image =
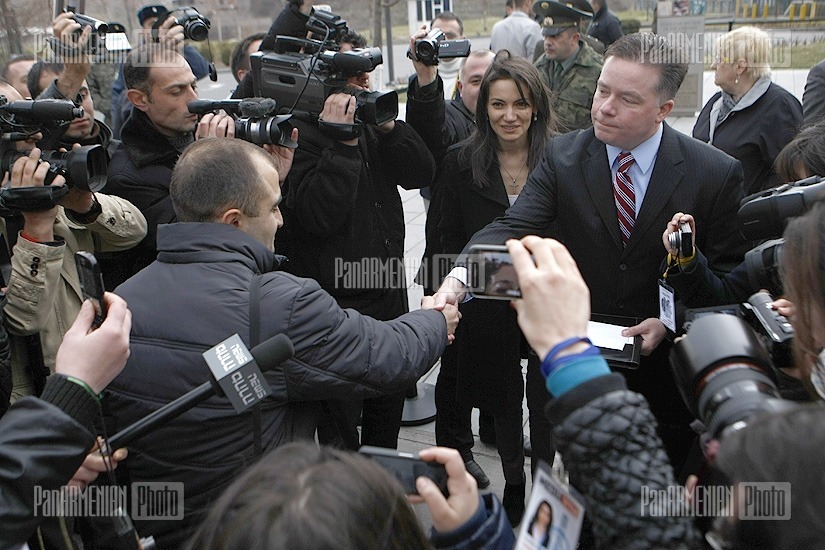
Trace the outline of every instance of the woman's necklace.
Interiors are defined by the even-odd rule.
[[[513,189],[511,194],[518,194],[518,186],[517,181],[520,177],[527,165],[527,163],[525,162],[516,176],[514,178],[512,175],[502,163],[501,167],[505,172],[512,182],[511,184]]]

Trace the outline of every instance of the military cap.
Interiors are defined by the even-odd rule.
[[[154,17],[160,17],[168,12],[168,10],[165,6],[161,5],[147,5],[138,10],[137,15],[139,22],[142,26],[147,19]]]
[[[542,34],[545,36],[555,36],[569,28],[578,28],[581,18],[593,18],[593,10],[587,0],[565,0],[561,2],[550,0],[540,0],[533,5],[533,11],[537,16],[542,28]]]

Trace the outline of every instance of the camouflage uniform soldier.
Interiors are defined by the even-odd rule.
[[[565,4],[549,0],[541,0],[533,5],[533,9],[542,24],[542,31],[544,38],[544,53],[535,63],[553,93],[553,108],[558,116],[563,131],[588,128],[592,126],[590,111],[597,81],[603,64],[602,56],[596,53],[582,38],[581,25],[592,17],[592,9],[587,0],[571,0]]]

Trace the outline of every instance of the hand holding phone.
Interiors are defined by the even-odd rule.
[[[473,245],[470,249],[468,255],[468,288],[474,297],[489,299],[506,300],[515,300],[522,297],[517,274],[510,254],[505,245]]]
[[[428,462],[421,459],[415,454],[385,448],[369,446],[361,446],[358,452],[371,458],[395,475],[407,495],[417,495],[416,479],[421,476],[431,479],[439,488],[444,496],[449,496],[447,485],[448,476],[444,465],[437,462]]]
[[[81,288],[83,300],[89,299],[92,303],[95,311],[95,316],[91,328],[96,329],[102,324],[106,317],[107,309],[106,303],[103,298],[104,290],[102,275],[99,265],[94,255],[88,252],[80,251],[75,253],[75,261]]]

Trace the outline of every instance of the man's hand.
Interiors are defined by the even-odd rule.
[[[435,309],[441,312],[444,316],[447,323],[448,343],[452,343],[455,339],[455,331],[461,318],[461,315],[457,306],[453,304],[446,304],[441,308],[436,308],[435,306],[436,302],[433,296],[424,296],[421,301],[421,309],[426,310],[431,309]]]
[[[203,115],[197,125],[195,132],[195,140],[209,137],[226,138],[234,138],[235,134],[235,119],[231,116],[222,111],[218,114],[210,113]]]
[[[438,71],[437,66],[430,66],[418,61],[415,55],[415,42],[420,39],[424,38],[428,33],[428,25],[422,25],[410,38],[409,50],[411,54],[413,65],[417,75],[417,79],[419,88],[430,84],[436,80]]]
[[[692,215],[679,212],[677,212],[668,223],[666,228],[662,236],[664,246],[668,253],[675,257],[679,254],[679,251],[670,247],[669,240],[669,235],[678,231],[679,228],[682,223],[689,223],[693,234],[694,250],[695,252],[696,232],[696,228],[695,221]]]
[[[81,465],[68,483],[67,486],[76,488],[81,491],[97,478],[100,473],[108,471],[109,468],[115,469],[119,463],[127,457],[128,452],[125,448],[116,450],[111,457],[106,456],[99,450],[105,447],[103,439],[99,437],[96,442],[86,457]]]
[[[622,336],[629,337],[640,335],[642,338],[642,347],[641,354],[646,356],[653,352],[653,351],[665,337],[667,333],[666,329],[662,322],[657,318],[647,318],[637,325],[626,328],[621,332]]]
[[[28,155],[17,159],[13,165],[10,180],[11,188],[42,187],[50,167],[50,163],[40,160],[41,151],[37,147],[30,151]],[[50,242],[54,240],[53,227],[58,211],[57,205],[49,210],[34,212],[23,212],[24,221],[23,232],[41,242]],[[65,184],[64,176],[56,176],[50,185],[59,186]],[[9,177],[7,173],[3,180],[4,187],[9,181]]]
[[[90,330],[94,316],[94,309],[90,300],[84,301],[76,320],[66,333],[57,353],[55,365],[56,372],[82,380],[96,393],[100,393],[122,370],[129,355],[129,337],[131,326],[131,313],[123,299],[112,293],[106,292],[103,297],[108,307],[107,317],[98,329]]]
[[[590,299],[589,290],[568,250],[558,241],[528,235],[520,241],[512,239],[506,243],[513,260],[522,294],[522,299],[511,303],[518,313],[518,323],[531,346],[542,360],[552,347],[568,338],[585,336],[590,315]],[[584,341],[564,349],[560,356],[575,353],[588,346]]]
[[[420,477],[415,481],[419,496],[409,496],[411,502],[425,502],[430,511],[434,528],[441,532],[447,532],[458,528],[466,523],[477,511],[479,504],[478,490],[476,480],[467,472],[460,454],[454,449],[439,447],[432,447],[419,452],[420,459],[430,462],[434,461],[445,465],[448,476],[447,485],[450,497],[445,498],[434,482],[426,477]]]
[[[157,33],[158,41],[163,44],[168,48],[177,51],[182,51],[185,37],[183,27],[175,23],[175,17],[167,17],[159,27],[158,26]]]
[[[433,296],[434,302],[433,309],[439,310],[443,310],[447,304],[457,305],[462,302],[466,296],[467,288],[461,281],[453,277],[446,277],[437,291]]]
[[[329,95],[325,101],[323,109],[319,116],[319,119],[329,123],[340,124],[354,124],[355,113],[357,106],[355,97],[344,93],[334,93]],[[344,144],[353,146],[358,144],[358,138],[342,141]]]
[[[293,162],[295,149],[287,147],[271,144],[264,144],[263,148],[270,154],[277,166],[277,170],[279,175],[279,182],[282,186],[287,177]],[[297,128],[293,128],[291,135],[291,139],[296,142],[298,141],[299,132]]]

